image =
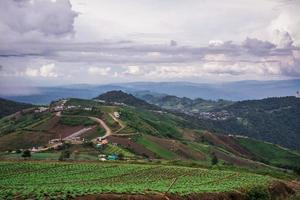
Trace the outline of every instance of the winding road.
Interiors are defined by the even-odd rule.
[[[111,130],[104,121],[98,118],[94,117],[87,117],[90,119],[97,122],[104,128],[106,132],[104,136],[102,136],[103,139],[111,135],[112,135],[112,131]]]

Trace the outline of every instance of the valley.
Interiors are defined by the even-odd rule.
[[[238,195],[241,199],[245,198],[252,189],[262,186],[267,194],[274,195],[268,186],[275,184],[282,184],[284,192],[279,195],[291,196],[294,190],[286,185],[295,178],[300,165],[300,154],[295,151],[270,143],[245,136],[233,134],[228,135],[210,131],[200,123],[196,123],[199,118],[183,113],[148,103],[129,94],[119,91],[112,91],[103,94],[93,99],[84,99],[70,98],[54,101],[48,106],[37,106],[0,119],[0,169],[16,175],[4,178],[1,183],[0,194],[5,198],[16,196],[39,198],[80,198],[87,195],[102,197],[101,194],[111,193],[115,194],[124,193],[135,195],[143,193],[155,199],[157,194],[160,198],[186,198],[205,199],[202,195],[218,192],[221,196],[215,198],[230,198],[226,195]],[[236,105],[230,102],[215,106],[214,111],[220,106],[224,109]],[[10,184],[16,185],[18,189],[6,191]],[[63,176],[51,174],[51,168],[57,169],[58,174],[64,174]],[[43,183],[43,188],[37,189],[33,183]],[[62,187],[66,188],[57,193],[57,187]],[[244,191],[241,193],[230,193],[235,191]],[[29,155],[25,155],[26,150],[30,151]],[[197,198],[190,195],[200,194]],[[25,176],[27,182],[21,182]],[[47,182],[43,177],[48,176]],[[109,172],[103,171],[112,168]],[[155,173],[157,176],[148,176]],[[219,122],[224,120],[211,120]]]

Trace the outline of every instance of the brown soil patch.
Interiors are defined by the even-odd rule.
[[[61,137],[63,138],[68,136],[84,128],[84,126],[80,125],[82,126],[68,126],[60,124],[58,124],[54,127],[52,128],[47,132],[52,133],[53,138],[52,139]]]
[[[188,129],[182,129],[183,139],[188,140],[194,142],[194,141],[198,141],[199,139],[199,134],[198,134],[192,130]]]
[[[213,134],[207,131],[205,131],[203,135],[204,139],[212,143],[213,145],[221,147],[227,150],[236,155],[251,159],[253,159],[255,156],[252,154],[250,152],[240,145],[232,138],[228,136],[219,135]]]
[[[107,139],[110,141],[108,142],[120,144],[122,146],[130,150],[136,154],[138,155],[147,156],[147,157],[152,159],[156,157],[154,153],[151,151],[147,149],[143,146],[137,143],[133,140],[129,138],[125,137],[115,136],[109,136]]]
[[[276,182],[274,183],[269,187],[269,191],[271,195],[271,198],[274,199],[284,199],[291,195],[295,194],[295,191],[290,187],[284,183],[280,182]]]
[[[12,133],[5,135],[0,138],[0,151],[10,150],[23,149],[31,148],[34,146],[39,146],[47,144],[50,139],[52,138],[52,134],[47,133],[43,132],[39,132],[37,131],[33,132],[27,131],[25,131],[21,133]]]
[[[224,142],[228,147],[231,147],[229,148],[235,152],[232,153],[237,153],[242,156],[244,156],[250,159],[254,159],[255,157],[255,155],[254,155],[249,151],[242,146],[232,137],[220,135],[218,135],[218,138]]]
[[[165,148],[174,152],[178,155],[183,158],[190,159],[198,160],[202,160],[206,159],[206,156],[203,154],[197,151],[191,149],[187,146],[183,144],[176,140],[161,138],[156,137],[147,135],[146,137],[152,141],[156,143]]]
[[[261,165],[255,162],[250,160],[244,159],[230,155],[227,154],[221,151],[217,150],[214,151],[214,152],[218,159],[220,159],[226,161],[226,162],[234,164],[239,166],[256,167],[260,166]]]

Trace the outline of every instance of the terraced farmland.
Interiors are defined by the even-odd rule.
[[[259,185],[266,185],[272,181],[271,177],[242,172],[226,171],[184,167],[159,165],[131,164],[109,163],[76,163],[54,162],[0,162],[0,199],[14,199],[17,197],[20,199],[32,198],[37,199],[64,199],[92,194],[109,193],[126,193],[134,194],[157,193],[165,193],[173,181],[174,185],[170,188],[169,193],[184,195],[184,194],[214,192],[226,192],[240,190],[246,190]]]

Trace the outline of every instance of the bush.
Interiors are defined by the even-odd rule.
[[[267,188],[260,186],[256,186],[258,187],[255,187],[251,189],[247,192],[247,198],[245,199],[250,200],[270,200],[271,198],[270,194]]]
[[[31,157],[31,153],[30,150],[25,150],[21,156],[24,158],[28,158]]]
[[[300,167],[295,167],[294,170],[294,172],[298,175],[300,175]]]
[[[71,151],[65,150],[63,152],[62,150],[60,157],[59,156],[59,161],[64,161],[66,159],[70,158],[71,153],[69,152]]]
[[[214,165],[218,164],[218,158],[217,157],[213,152],[212,157],[211,164]]]

